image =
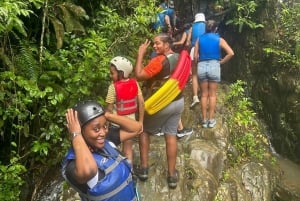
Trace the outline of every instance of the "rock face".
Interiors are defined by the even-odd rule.
[[[167,165],[164,136],[152,136],[151,141],[149,157],[149,177],[147,181],[143,182],[138,180],[137,185],[140,201],[245,201],[289,201],[300,200],[299,192],[299,188],[294,185],[292,189],[287,185],[292,183],[285,180],[281,181],[282,172],[278,165],[272,164],[270,160],[261,162],[253,161],[244,162],[233,166],[228,164],[227,156],[228,152],[234,155],[238,154],[232,148],[229,141],[229,133],[225,122],[226,116],[222,100],[227,90],[227,86],[223,83],[219,88],[219,97],[217,107],[217,124],[215,128],[211,129],[204,129],[200,127],[200,107],[190,110],[187,108],[191,102],[190,84],[185,92],[186,102],[185,101],[186,108],[182,117],[183,122],[185,127],[193,127],[194,132],[191,136],[186,136],[178,140],[178,154],[176,167],[180,173],[180,178],[177,188],[173,190],[169,189],[167,183]],[[54,192],[61,195],[59,201],[79,201],[80,199],[77,193],[69,187],[64,186],[63,192]],[[134,145],[134,163],[139,165],[139,150],[137,141]],[[53,199],[52,193],[45,197],[46,192],[39,193],[43,195],[42,199],[33,199],[38,200],[56,201],[59,199]],[[60,189],[62,189],[63,182],[60,182]],[[298,178],[296,176],[290,175],[290,177]],[[54,188],[46,185],[48,189]],[[285,165],[289,164],[281,160]]]
[[[226,154],[230,147],[228,140],[229,133],[224,121],[222,121],[222,115],[217,111],[217,124],[215,128],[211,129],[204,129],[200,127],[200,108],[190,110],[186,108],[182,117],[185,127],[193,127],[194,132],[191,136],[186,136],[178,140],[178,154],[176,167],[180,173],[180,180],[176,189],[174,190],[169,189],[166,181],[167,173],[167,167],[164,136],[153,136],[151,137],[149,178],[146,182],[138,181],[138,189],[141,200],[150,201],[164,200],[181,201],[185,200],[192,201],[196,201],[203,200],[207,201],[220,200],[224,201],[245,200],[257,201],[268,200],[272,200],[272,196],[279,178],[275,167],[252,161],[247,163],[241,164],[229,169],[226,165],[227,163],[227,158]],[[135,163],[139,162],[139,153],[137,144],[134,149],[135,151]],[[218,110],[222,112],[222,101],[218,101]],[[190,104],[189,99],[190,95],[186,94],[186,107]],[[220,93],[223,94],[224,87],[220,87]]]

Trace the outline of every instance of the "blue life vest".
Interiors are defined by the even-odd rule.
[[[214,33],[207,33],[200,36],[199,41],[199,61],[212,60],[220,60],[221,56],[220,41],[220,37],[218,34]]]
[[[101,178],[96,185],[92,189],[88,188],[87,193],[82,192],[68,180],[65,174],[65,169],[68,161],[73,160],[76,158],[73,148],[70,148],[64,160],[63,167],[63,176],[68,182],[81,196],[82,200],[87,201],[135,201],[137,200],[135,192],[134,185],[132,178],[131,169],[131,165],[127,161],[127,159],[122,156],[117,149],[112,146],[109,141],[105,141],[105,144],[103,149],[104,153],[103,154],[93,153],[93,156],[96,161],[98,168],[105,173],[105,177]]]
[[[165,16],[167,15],[167,11],[165,10],[163,10],[163,11],[157,14],[156,17],[155,21],[152,25],[152,28],[156,30],[160,28],[163,29],[166,27]]]
[[[205,22],[195,22],[197,23],[193,23],[192,28],[191,42],[191,46],[194,47],[197,39],[202,35],[205,33],[205,29],[206,25]]]

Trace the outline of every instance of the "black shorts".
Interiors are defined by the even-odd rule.
[[[120,127],[112,125],[110,125],[109,128],[108,132],[106,136],[106,138],[107,140],[112,142],[117,146],[121,144],[120,135]]]

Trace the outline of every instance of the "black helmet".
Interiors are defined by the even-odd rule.
[[[77,111],[78,113],[78,117],[81,127],[82,127],[91,120],[99,116],[104,115],[105,112],[104,111],[103,107],[97,102],[96,101],[88,100],[89,101],[84,101],[76,104],[73,109]]]

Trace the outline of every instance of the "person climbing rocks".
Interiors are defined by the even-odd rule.
[[[234,52],[228,44],[220,35],[216,33],[217,29],[217,23],[213,20],[208,20],[206,24],[206,30],[205,34],[201,35],[195,44],[194,59],[195,63],[197,63],[197,72],[199,83],[200,81],[201,100],[202,126],[204,128],[212,128],[216,125],[216,121],[214,116],[215,112],[217,97],[217,92],[218,84],[221,80],[221,70],[220,66],[230,60],[234,56]],[[225,50],[225,55],[223,58],[220,50]],[[207,112],[207,107],[208,109],[208,115]]]
[[[136,171],[138,177],[143,181],[148,179],[149,164],[148,163],[150,143],[150,136],[161,131],[164,135],[165,140],[168,169],[168,173],[167,180],[169,188],[176,189],[179,176],[178,172],[175,167],[177,155],[177,129],[180,118],[184,108],[184,98],[181,92],[174,100],[165,107],[156,113],[151,115],[145,113],[143,127],[144,131],[140,136],[139,144],[140,152],[140,166]],[[178,60],[178,55],[171,50],[172,42],[170,35],[163,33],[158,33],[153,39],[153,47],[157,55],[151,59],[149,63],[143,66],[144,58],[151,43],[151,41],[147,40],[139,46],[136,62],[135,71],[135,75],[138,80],[150,82],[145,100],[153,94],[155,90],[161,87],[171,73],[171,72]],[[174,60],[174,62],[169,62],[170,60]]]
[[[205,33],[205,15],[202,13],[198,13],[195,15],[195,19],[189,32],[187,40],[187,46],[191,46],[190,57],[191,55],[192,63],[192,85],[193,101],[190,106],[191,109],[198,103],[200,102],[198,96],[198,87],[199,89],[197,74],[197,65],[194,61],[194,47],[196,42],[199,37],[200,36]]]
[[[133,69],[132,63],[126,58],[121,56],[117,56],[110,60],[110,77],[113,82],[109,87],[106,98],[106,109],[111,112],[117,113],[119,115],[125,115],[132,119],[137,120],[142,124],[144,117],[144,102],[143,95],[138,83],[135,78],[131,78],[130,75],[132,73]],[[122,151],[125,156],[131,163],[133,160],[133,149],[132,151],[133,144],[133,140],[129,139],[122,143]],[[118,126],[117,124],[113,126]]]

